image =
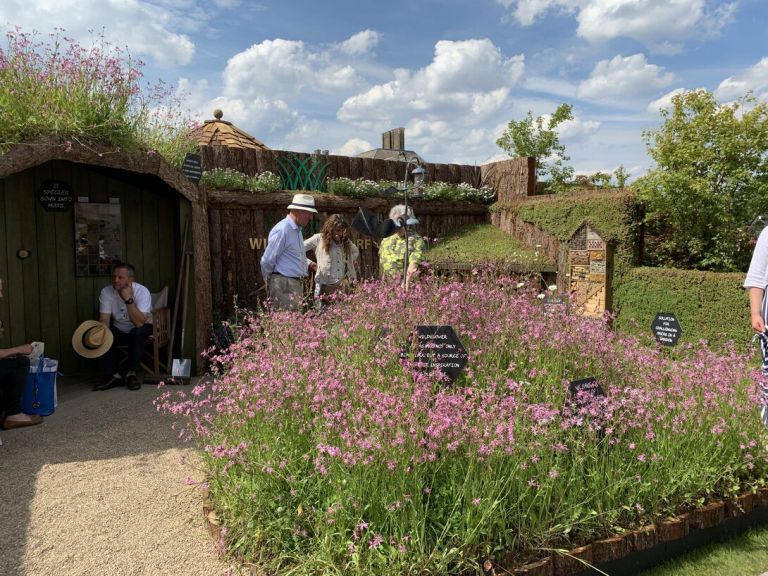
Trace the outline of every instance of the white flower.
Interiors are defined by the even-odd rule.
[[[525,285],[525,283],[523,282],[519,282],[516,284],[516,288],[519,289],[524,287]]]
[[[541,300],[543,300],[545,298],[545,294],[543,293],[541,293],[537,295],[537,298]]]
[[[557,285],[550,285],[549,287],[548,285],[548,290],[552,292],[556,291],[557,289]]]

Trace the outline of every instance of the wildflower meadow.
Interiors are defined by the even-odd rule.
[[[366,283],[321,314],[263,313],[240,317],[233,329],[238,336],[230,348],[215,358],[216,378],[190,389],[167,387],[157,402],[160,410],[178,415],[179,433],[200,447],[206,467],[206,483],[222,529],[222,544],[233,555],[272,574],[479,574],[490,566],[511,567],[554,548],[566,548],[631,529],[720,497],[763,486],[767,472],[766,432],[759,420],[754,357],[727,347],[715,352],[702,345],[671,350],[641,343],[611,330],[607,322],[554,312],[546,313],[534,287],[519,280],[481,275],[465,283],[425,278],[405,293],[398,285],[379,281]],[[469,354],[466,369],[452,384],[438,371],[424,371],[407,345],[416,325],[451,325]],[[570,397],[569,381],[594,376],[606,396]]]

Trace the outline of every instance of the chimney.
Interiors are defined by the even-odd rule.
[[[382,134],[382,149],[389,150],[405,150],[405,144],[404,127],[399,128],[396,128]]]

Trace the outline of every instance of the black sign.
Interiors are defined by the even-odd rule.
[[[580,403],[586,403],[591,400],[601,397],[606,397],[605,393],[602,389],[597,381],[594,377],[584,378],[585,379],[574,380],[569,382],[569,394],[571,399],[576,400],[580,398],[584,399]]]
[[[194,154],[187,154],[183,162],[182,171],[187,178],[196,184],[200,181],[202,174],[202,168],[200,155]]]
[[[652,331],[657,341],[661,344],[669,346],[675,345],[682,334],[682,330],[680,325],[674,314],[670,313],[662,312],[657,314],[651,326]]]
[[[73,194],[67,183],[60,181],[49,180],[44,182],[38,192],[38,198],[45,211],[56,212],[64,212],[68,210],[72,207],[74,200]]]
[[[444,373],[452,384],[466,365],[468,357],[467,353],[451,326],[443,325],[433,326],[423,325],[416,327],[414,334],[416,349],[414,360],[422,370],[427,371],[437,368]]]

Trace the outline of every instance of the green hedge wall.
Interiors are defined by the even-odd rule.
[[[682,335],[678,343],[693,343],[703,339],[708,341],[712,347],[732,340],[740,350],[751,345],[752,331],[750,326],[749,309],[746,291],[742,288],[744,273],[719,273],[663,268],[638,267],[630,269],[614,287],[613,302],[616,329],[624,331],[643,337],[652,338],[650,326],[657,312],[672,312],[681,323]]]

